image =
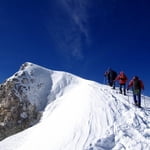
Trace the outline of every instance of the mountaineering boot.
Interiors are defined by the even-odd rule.
[[[126,89],[124,89],[124,95],[126,95]]]
[[[136,101],[135,106],[138,106],[138,103]]]
[[[121,88],[119,93],[122,94],[122,91]]]
[[[140,104],[135,105],[140,108],[142,108]]]

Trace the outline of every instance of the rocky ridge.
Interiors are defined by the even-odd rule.
[[[0,140],[2,140],[7,137],[11,135],[21,131],[31,126],[37,122],[40,118],[40,113],[37,109],[35,105],[30,102],[26,94],[26,91],[31,89],[30,88],[28,85],[35,81],[31,78],[33,77],[31,75],[29,79],[29,75],[24,71],[23,71],[26,66],[28,66],[28,63],[26,63],[21,66],[20,70],[22,70],[21,74],[16,73],[12,78],[10,78],[0,85]]]

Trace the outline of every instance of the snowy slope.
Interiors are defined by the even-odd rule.
[[[150,97],[143,96],[142,106],[146,109],[140,109],[133,106],[132,101],[132,94],[130,93],[126,96],[118,94],[118,90],[113,90],[109,87],[92,81],[86,80],[71,74],[65,72],[53,71],[31,63],[27,63],[26,67],[19,71],[17,74],[24,72],[28,75],[28,77],[35,81],[27,84],[31,87],[26,93],[30,99],[31,103],[35,104],[39,110],[43,111],[43,116],[38,124],[26,130],[8,138],[0,142],[0,150],[135,150],[150,150]],[[12,76],[10,80],[14,77]]]

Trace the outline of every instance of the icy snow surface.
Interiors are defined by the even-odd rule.
[[[25,72],[28,74],[28,78],[33,78],[35,82],[30,85],[33,88],[27,94],[30,99],[43,113],[42,117],[39,123],[17,134],[7,138],[0,142],[0,150],[150,150],[150,98],[142,95],[142,103],[143,109],[136,108],[133,104],[132,92],[129,92],[127,97],[118,93],[118,89],[114,90],[109,86],[100,84],[92,81],[86,80],[71,74],[65,72],[53,71],[31,63],[29,63],[24,70],[21,70],[17,73]],[[40,88],[40,92],[37,93],[37,88]]]

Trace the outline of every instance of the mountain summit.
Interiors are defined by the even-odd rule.
[[[13,129],[17,126],[21,127],[26,119],[27,126],[19,130],[18,133],[8,137],[4,139],[0,142],[0,149],[5,150],[134,150],[132,149],[141,150],[150,150],[150,107],[150,98],[142,95],[142,109],[136,108],[132,103],[132,94],[129,92],[127,97],[118,93],[118,89],[114,90],[109,86],[100,84],[96,82],[84,79],[69,73],[51,70],[28,62],[21,66],[20,70],[7,80],[1,85],[0,94],[1,98],[0,103],[1,108],[0,113],[5,107],[4,101],[6,100],[10,103],[10,100],[14,101],[14,96],[16,99],[15,104],[9,106],[6,110],[13,110],[9,112],[10,118],[11,119],[14,113],[20,111],[20,112],[16,114],[15,122],[6,120],[6,124],[11,126],[14,123]],[[0,128],[3,129],[5,125],[5,119],[1,117]],[[20,103],[22,103],[23,107],[20,107]],[[1,135],[5,133],[0,131]]]

